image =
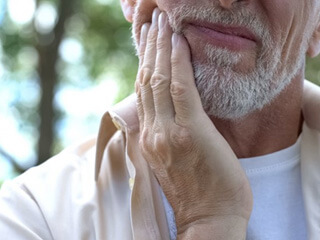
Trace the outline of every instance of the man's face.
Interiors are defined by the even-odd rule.
[[[312,18],[314,9],[315,0],[249,0],[235,1],[230,8],[222,8],[220,3],[225,1],[211,0],[138,0],[133,21],[133,29],[137,37],[142,24],[150,20],[153,8],[157,6],[168,15],[170,23],[174,31],[183,34],[186,38],[190,46],[196,82],[204,108],[209,115],[227,119],[235,119],[262,108],[273,100],[290,82],[295,76],[303,71],[306,50],[317,20]]]

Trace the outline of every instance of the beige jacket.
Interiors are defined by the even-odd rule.
[[[14,180],[4,184],[0,193],[0,239],[16,240],[41,239],[49,239],[64,240],[76,239],[123,240],[128,239],[145,240],[169,239],[169,233],[164,209],[158,183],[138,150],[138,140],[139,130],[134,97],[130,97],[105,114],[102,120],[98,138],[86,141],[69,148],[40,166],[33,168]],[[306,81],[303,110],[305,121],[303,126],[301,151],[302,157],[301,161],[303,190],[307,220],[309,239],[313,240],[320,239],[320,88]]]

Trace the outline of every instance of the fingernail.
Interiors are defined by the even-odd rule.
[[[175,46],[177,45],[179,41],[179,37],[178,34],[174,33],[172,35],[172,45]]]
[[[157,8],[155,8],[153,12],[152,21],[152,23],[156,23],[158,21],[159,13],[159,9]]]
[[[143,25],[141,29],[140,41],[145,41],[146,37],[147,39],[147,34],[148,30],[147,32],[148,24],[146,23],[144,24]]]
[[[167,18],[166,17],[164,13],[162,13],[164,12],[160,13],[159,18],[159,29],[161,29],[165,26]]]

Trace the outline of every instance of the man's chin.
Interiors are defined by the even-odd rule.
[[[277,90],[273,91],[269,89],[269,84],[261,79],[255,78],[254,74],[250,75],[241,74],[241,76],[233,71],[220,68],[218,69],[207,67],[206,69],[200,68],[195,68],[195,73],[196,83],[198,90],[205,112],[210,116],[222,119],[232,120],[241,119],[254,112],[261,109],[266,105],[271,102],[273,98],[277,95]]]

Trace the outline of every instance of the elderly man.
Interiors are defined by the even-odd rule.
[[[133,32],[140,61],[136,84],[136,95],[128,98],[104,115],[97,140],[89,140],[66,150],[44,164],[5,184],[1,192],[0,235],[5,239],[233,239],[319,239],[320,235],[320,184],[320,89],[303,79],[306,53],[313,58],[320,52],[320,1],[316,0],[121,0],[122,8],[126,19],[133,23]]]

